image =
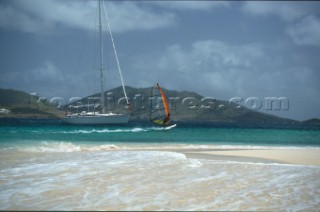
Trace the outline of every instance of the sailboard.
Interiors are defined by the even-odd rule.
[[[167,129],[171,129],[177,126],[176,125],[176,124],[175,124],[168,126],[163,129],[169,130]]]
[[[158,83],[157,82],[156,86],[152,87],[151,91],[150,106],[150,121],[156,125],[162,126],[163,127],[167,129],[170,129],[176,126],[176,124],[172,125],[170,125],[171,120],[170,115],[170,111],[167,99],[162,89]]]

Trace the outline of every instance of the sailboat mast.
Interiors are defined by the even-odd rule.
[[[100,73],[101,91],[101,97],[102,109],[102,113],[105,113],[105,108],[104,91],[104,83],[103,68],[104,70],[103,61],[103,47],[102,30],[101,13],[101,0],[99,0],[99,26],[100,44]]]

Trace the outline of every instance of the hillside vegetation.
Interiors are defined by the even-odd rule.
[[[56,106],[52,105],[45,101],[40,101],[37,96],[31,95],[25,92],[11,89],[0,89],[0,110],[1,108],[0,118],[57,118],[62,116],[63,112],[57,109]]]
[[[271,124],[275,123],[280,124],[295,123],[296,121],[275,116],[256,111],[251,110],[247,108],[227,101],[217,100],[210,98],[204,99],[204,97],[194,92],[169,90],[162,88],[168,100],[171,114],[172,121],[193,122],[205,122],[238,123],[264,123]],[[80,112],[84,110],[88,110],[93,111],[94,105],[99,104],[100,97],[100,93],[89,96],[58,109],[56,105],[49,104],[49,101],[40,101],[37,96],[31,95],[25,92],[9,89],[0,89],[0,107],[1,111],[0,118],[6,117],[7,118],[56,118],[63,117],[66,111],[75,112]],[[148,121],[150,112],[150,103],[149,99],[151,94],[151,87],[147,88],[135,88],[127,86],[126,88],[127,94],[130,99],[132,107],[132,121]],[[125,103],[123,96],[122,87],[118,87],[105,92],[106,112],[126,112]],[[4,111],[11,111],[7,113]],[[98,108],[94,110],[100,110]]]

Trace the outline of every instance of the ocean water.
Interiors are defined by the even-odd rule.
[[[240,162],[225,160],[214,160],[189,158],[182,152],[186,149],[247,149],[320,148],[320,130],[284,129],[225,128],[181,126],[168,130],[160,127],[137,125],[126,127],[85,126],[55,125],[26,125],[0,125],[0,210],[290,210],[317,211],[320,207],[320,167],[259,162]]]

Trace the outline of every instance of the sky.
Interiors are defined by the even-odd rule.
[[[320,2],[314,1],[160,1],[104,1],[107,11],[124,79],[126,85],[140,88],[149,87],[158,82],[165,88],[181,91],[194,91],[204,96],[227,101],[235,97],[242,100],[241,105],[252,107],[250,100],[254,100],[262,105],[259,111],[297,120],[303,120],[320,117]],[[39,96],[50,98],[57,97],[68,99],[72,97],[82,97],[99,92],[99,62],[97,22],[97,1],[71,0],[0,0],[0,88],[8,88],[30,92],[37,92]],[[107,90],[121,85],[110,40],[106,33],[104,37],[105,88]],[[286,98],[290,104],[288,110],[266,110],[265,99],[269,97]]]

